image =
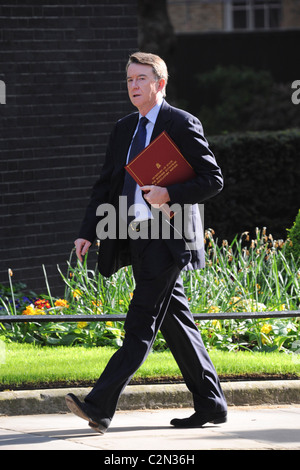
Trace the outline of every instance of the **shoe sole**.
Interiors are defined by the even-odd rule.
[[[93,422],[89,421],[89,425],[93,431],[95,431],[102,435],[106,432],[107,428],[106,428],[103,426],[97,423],[97,424]]]
[[[217,418],[212,421],[208,421],[211,423],[216,424],[221,424],[227,422],[227,417],[223,417],[221,418]]]
[[[67,395],[65,398],[66,404],[68,408],[72,413],[81,418],[87,421],[88,421],[89,426],[95,431],[101,434],[105,434],[106,428],[101,426],[100,424],[94,421],[80,408],[76,402],[71,396]]]

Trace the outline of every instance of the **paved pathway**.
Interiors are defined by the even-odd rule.
[[[138,460],[126,460],[125,463],[133,467],[148,463],[148,458],[152,459],[151,463],[159,463],[163,450],[176,453],[173,464],[182,450],[181,464],[189,457],[197,460],[197,450],[211,450],[215,449],[234,450],[296,449],[300,451],[300,405],[279,405],[281,406],[247,407],[229,407],[228,423],[220,425],[207,425],[201,429],[190,429],[186,430],[176,429],[168,425],[173,417],[187,417],[194,411],[186,408],[176,409],[142,410],[118,411],[107,433],[102,436],[92,431],[85,421],[69,413],[19,416],[0,416],[0,450],[105,450],[99,458],[104,463],[114,463],[103,459],[121,458],[122,455],[133,458],[138,456]],[[133,452],[143,449],[143,453]]]

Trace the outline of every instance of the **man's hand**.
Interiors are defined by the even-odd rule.
[[[80,262],[82,262],[82,256],[86,255],[90,246],[91,246],[91,242],[90,242],[87,240],[79,238],[74,242],[76,249],[76,254]]]
[[[141,189],[144,193],[144,197],[146,201],[154,207],[158,208],[164,204],[170,201],[170,199],[169,194],[167,189],[162,187],[151,185],[147,185],[142,187],[141,188]]]

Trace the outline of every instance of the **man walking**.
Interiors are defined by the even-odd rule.
[[[223,187],[222,174],[203,134],[202,126],[198,119],[186,112],[170,106],[165,100],[168,75],[166,64],[161,58],[153,54],[138,52],[130,56],[127,66],[127,82],[129,98],[138,111],[127,116],[117,122],[112,131],[100,177],[94,186],[78,238],[75,242],[77,256],[81,260],[98,235],[100,242],[98,265],[101,274],[108,277],[125,265],[132,265],[136,285],[124,325],[125,335],[122,347],[113,355],[94,387],[81,403],[73,393],[66,396],[66,402],[70,410],[87,421],[94,430],[104,433],[110,424],[115,412],[118,400],[124,388],[150,352],[158,330],[162,332],[177,362],[187,386],[193,395],[195,413],[186,419],[172,419],[171,424],[177,427],[200,427],[207,422],[222,423],[226,421],[227,406],[215,369],[203,344],[201,336],[195,324],[186,299],[180,274],[181,270],[200,269],[204,267],[204,253],[203,234],[198,204],[217,194]],[[125,165],[163,131],[167,131],[195,172],[195,179],[166,187],[152,186],[138,187],[124,169]],[[126,218],[127,237],[114,236],[105,236],[101,241],[101,234],[97,232],[101,211],[104,204],[109,204],[116,210],[116,223]],[[158,220],[156,213],[163,204],[180,207],[182,226],[161,217],[157,236],[151,238],[151,225]],[[163,236],[163,226],[166,222],[170,230],[168,237]],[[124,214],[124,198],[126,198],[128,211]]]

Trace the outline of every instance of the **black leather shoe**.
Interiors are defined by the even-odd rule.
[[[96,418],[92,416],[91,412],[86,404],[81,402],[74,394],[70,393],[71,394],[67,394],[65,398],[66,404],[70,411],[76,415],[89,422],[89,426],[95,431],[99,432],[100,434],[104,434],[108,427],[108,422],[106,427],[106,424],[102,423]],[[105,421],[104,419],[100,421]]]
[[[174,419],[169,423],[175,427],[182,428],[201,428],[204,424],[208,423],[219,424],[227,422],[227,413],[225,412],[213,413],[209,414],[205,414],[198,412],[196,412],[188,418],[180,419]]]

